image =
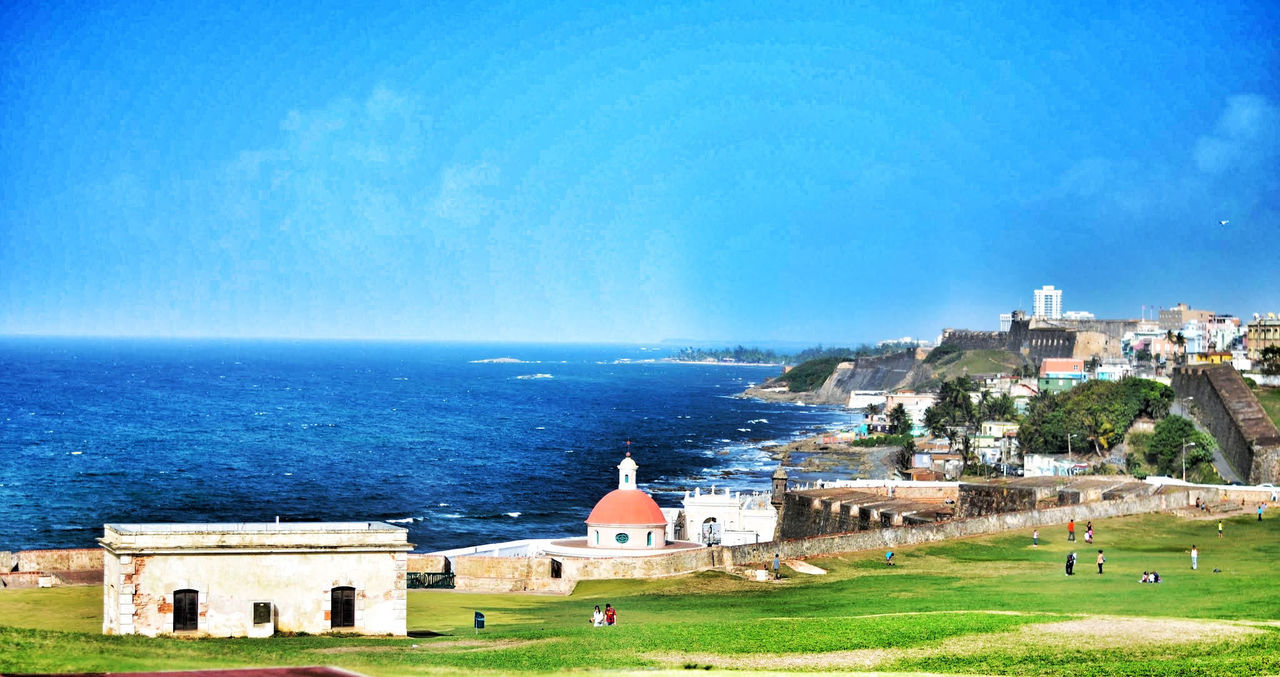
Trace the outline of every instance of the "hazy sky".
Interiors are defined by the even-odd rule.
[[[755,4],[722,2],[604,8],[561,4],[295,3],[3,3],[0,20],[0,333],[358,337],[515,340],[648,341],[670,338],[854,342],[909,335],[934,337],[943,326],[995,329],[997,313],[1031,304],[1031,289],[1049,283],[1064,289],[1064,308],[1136,318],[1142,304],[1169,306],[1179,301],[1241,315],[1280,308],[1280,7],[1278,3],[1013,3],[1009,3]]]

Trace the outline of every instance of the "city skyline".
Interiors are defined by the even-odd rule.
[[[1280,7],[1256,1],[1224,11],[1191,3],[1098,10],[1085,7],[806,6],[734,8],[709,4],[592,6],[238,7],[216,4],[147,9],[7,6],[0,10],[0,90],[7,112],[0,134],[0,334],[344,338],[645,343],[665,340],[853,344],[906,335],[932,339],[943,327],[991,328],[1000,313],[1031,306],[1031,290],[1047,283],[1068,291],[1066,309],[1119,319],[1180,302],[1242,317],[1280,310],[1280,232]]]

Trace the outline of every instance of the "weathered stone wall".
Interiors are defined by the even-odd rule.
[[[87,548],[83,549],[59,549],[19,551],[16,556],[17,570],[26,572],[31,571],[52,572],[101,569],[103,565],[103,550],[99,548]]]
[[[140,634],[152,636],[173,631],[173,591],[191,589],[198,591],[199,629],[195,634],[213,636],[246,636],[252,629],[252,602],[271,601],[278,614],[277,630],[317,634],[331,631],[331,588],[346,585],[355,588],[355,625],[341,631],[369,634],[406,635],[406,555],[402,552],[290,552],[226,554],[194,552],[189,554],[107,555],[104,579],[104,634]]]
[[[1040,497],[1035,488],[969,483],[960,483],[959,488],[960,497],[957,507],[956,518],[976,517],[1014,511],[1036,509]]]
[[[578,580],[637,578],[658,578],[717,568],[722,565],[723,559],[719,546],[677,551],[670,554],[612,558],[590,558],[551,556],[525,557],[502,557],[471,555],[457,557],[455,561],[455,589],[472,592],[531,592],[569,594]],[[552,577],[555,563],[559,563],[560,577]]]
[[[1195,493],[1180,491],[1174,492],[1053,508],[995,514],[980,517],[901,528],[874,529],[862,532],[725,547],[725,566],[740,566],[770,562],[776,552],[784,558],[809,558],[862,550],[884,549],[1012,530],[1021,530],[1065,524],[1069,520],[1084,521],[1161,511],[1193,504]]]
[[[1252,484],[1280,482],[1280,434],[1239,374],[1229,365],[1195,365],[1175,368],[1171,384],[1179,398],[1194,398],[1193,410],[1198,420],[1211,432],[1221,448],[1222,454],[1237,472]]]
[[[855,531],[862,529],[861,519],[857,504],[812,497],[798,493],[786,493],[783,498],[783,507],[775,534],[775,536],[801,537]]]
[[[409,553],[407,557],[407,572],[413,572],[436,573],[450,573],[450,564],[447,557],[443,555],[438,555],[415,553]]]
[[[40,572],[4,572],[0,574],[0,588],[33,588],[38,586],[38,579],[46,575]]]
[[[976,331],[948,328],[943,330],[941,345],[954,346],[963,350],[1002,350],[1006,348],[1009,336],[1007,332],[995,331]]]

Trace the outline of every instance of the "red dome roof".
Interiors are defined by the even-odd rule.
[[[636,489],[617,489],[608,493],[597,503],[585,522],[589,524],[610,525],[633,525],[642,526],[665,525],[667,520],[654,500],[644,491]]]

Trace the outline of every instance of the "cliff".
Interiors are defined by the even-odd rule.
[[[746,390],[741,396],[776,401],[802,402],[809,404],[844,405],[848,402],[850,393],[857,390],[886,391],[907,387],[927,377],[932,371],[921,363],[927,351],[919,350],[907,350],[901,352],[882,356],[854,359],[837,365],[833,372],[817,390],[809,392],[790,392],[782,385],[772,380]]]

